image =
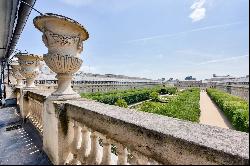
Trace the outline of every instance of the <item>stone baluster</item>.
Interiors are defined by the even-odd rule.
[[[42,128],[43,124],[43,106],[40,102],[40,130],[42,130],[43,126]]]
[[[138,151],[134,151],[132,152],[133,158],[133,164],[142,165],[148,165],[149,161],[148,163],[148,158],[139,152]]]
[[[160,163],[151,158],[149,158],[148,161],[148,165],[160,165]]]
[[[40,117],[39,113],[40,109],[39,111],[39,105],[37,101],[36,102],[36,117],[37,123],[37,127],[39,127],[40,123],[39,118],[40,120],[39,115]]]
[[[40,104],[37,100],[37,113],[38,117],[37,115],[38,123],[38,128],[40,128],[41,122],[41,117],[40,119],[41,116],[40,111],[41,113]]]
[[[113,164],[111,162],[111,140],[109,139],[105,136],[103,139],[103,155],[101,165],[109,165]]]
[[[33,124],[35,121],[35,106],[34,99],[32,99],[31,102],[31,104],[30,104],[32,108],[30,111],[31,111],[31,117]]]
[[[35,120],[35,105],[34,100],[33,98],[31,103],[32,107],[32,111],[31,109],[32,112],[31,112],[33,123]]]
[[[32,109],[33,105],[32,104],[32,100],[33,99],[29,98],[28,103],[30,110],[29,108],[28,113],[26,117],[29,118],[31,118],[32,114],[33,107]]]
[[[35,101],[35,116],[36,124],[37,128],[39,124],[38,117],[39,117],[38,110],[39,112],[38,108],[38,104],[36,100]]]
[[[117,164],[120,165],[128,165],[128,152],[126,147],[121,144],[118,144],[116,145],[117,147],[118,160]]]
[[[40,128],[42,122],[41,119],[41,107],[39,102],[37,102],[38,106],[38,120],[39,124],[38,122],[38,128]]]
[[[91,132],[91,149],[90,154],[87,160],[87,163],[92,165],[96,165],[100,163],[101,159],[100,151],[99,138],[97,132]]]
[[[36,100],[33,100],[34,110],[33,109],[34,117],[33,115],[34,119],[34,122],[37,127],[38,122],[37,119],[37,105]]]
[[[82,138],[81,147],[78,152],[79,156],[78,154],[79,159],[82,164],[86,164],[87,157],[89,156],[91,147],[91,141],[90,134],[91,134],[89,130],[86,126],[83,126],[81,131],[82,133]]]
[[[31,107],[31,109],[29,111],[30,116],[33,122],[34,118],[34,109],[35,111],[34,104],[34,99],[30,99],[32,100],[29,102],[29,107]]]
[[[76,121],[74,121],[73,130],[74,128],[74,136],[73,141],[70,147],[71,153],[73,154],[73,158],[69,163],[69,164],[74,165],[79,165],[80,163],[77,158],[79,157],[77,157],[78,149],[78,145],[81,139],[81,133],[80,135],[81,130],[80,132],[81,129],[79,125],[78,125]]]

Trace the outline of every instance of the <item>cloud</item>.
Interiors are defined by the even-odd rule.
[[[190,8],[192,9],[190,10],[193,10],[191,14],[188,16],[192,19],[192,23],[193,22],[199,21],[205,18],[206,12],[206,8],[204,8],[204,3],[205,5],[206,0],[195,0],[195,1]]]
[[[143,42],[150,40],[158,39],[163,38],[175,37],[176,36],[185,35],[190,33],[195,32],[203,31],[213,29],[221,28],[234,25],[241,24],[244,22],[242,21],[236,21],[238,22],[234,22],[226,24],[220,24],[208,26],[194,29],[192,29],[188,31],[179,32],[170,34],[166,34],[153,36],[149,37],[136,39],[132,40],[126,41],[126,43]]]
[[[248,53],[247,55],[238,56],[226,58],[220,59],[216,59],[203,62],[197,64],[197,65],[201,65],[214,63],[223,62],[229,61],[236,60],[243,58],[249,57]]]

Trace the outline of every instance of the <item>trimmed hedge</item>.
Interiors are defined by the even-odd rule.
[[[164,87],[166,88],[162,88],[157,92],[160,94],[170,94],[168,95],[176,94],[177,90],[177,87]]]
[[[87,93],[83,93],[82,92],[81,97],[92,99],[106,104],[114,105],[118,99],[124,99],[128,105],[142,101],[144,101],[150,99],[150,94],[153,92],[160,92],[162,88],[163,87],[157,86],[154,88],[135,89],[131,90],[116,91],[106,92]],[[169,92],[171,88],[172,88],[175,90],[171,90],[174,92],[176,91],[175,88],[176,87],[169,87]]]
[[[169,102],[167,103],[153,102],[149,101],[142,104],[142,106],[138,109],[141,111],[154,113],[163,115],[175,118],[177,118],[194,122],[199,122],[200,112],[200,107],[199,103],[200,99],[200,92],[199,88],[191,88],[193,89],[188,89],[183,91],[178,94],[178,96],[171,98]]]
[[[227,117],[231,122],[235,129],[240,131],[249,132],[249,106],[248,102],[243,99],[240,98],[219,90],[210,88],[206,90],[208,91],[207,92],[210,97],[218,106],[225,114]]]
[[[123,99],[118,99],[115,103],[116,106],[127,108],[128,106],[125,100]]]

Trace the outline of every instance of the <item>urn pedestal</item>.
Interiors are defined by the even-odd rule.
[[[12,74],[14,78],[15,78],[17,83],[16,83],[15,87],[18,88],[22,88],[24,86],[23,81],[25,79],[20,73],[21,67],[17,61],[12,61],[10,65],[12,69]]]
[[[48,49],[48,53],[44,55],[44,60],[50,69],[57,74],[56,77],[58,80],[58,89],[49,96],[60,100],[69,99],[80,98],[80,95],[75,92],[71,87],[71,83],[73,76],[73,74],[77,72],[80,68],[83,61],[80,58],[80,54],[83,49],[83,41],[89,38],[88,33],[82,25],[75,21],[69,18],[59,15],[48,13],[42,16],[38,16],[34,18],[33,22],[36,28],[40,30],[43,34],[42,39],[45,45]]]
[[[26,78],[26,84],[25,89],[36,89],[35,83],[34,82],[36,78],[39,74],[40,72],[39,67],[40,65],[40,61],[43,59],[42,56],[31,54],[20,53],[15,56],[18,58],[19,63],[21,67],[20,72],[22,76]]]

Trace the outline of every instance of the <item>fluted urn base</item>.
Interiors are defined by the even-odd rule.
[[[35,82],[34,84],[35,78],[26,78],[26,86],[23,88],[26,90],[38,89],[38,88],[35,84]]]
[[[71,74],[65,74],[59,73],[61,74],[57,74],[56,78],[58,79],[58,89],[49,96],[50,99],[60,100],[75,99],[81,98],[81,96],[73,90],[71,86],[71,82],[73,75]]]

